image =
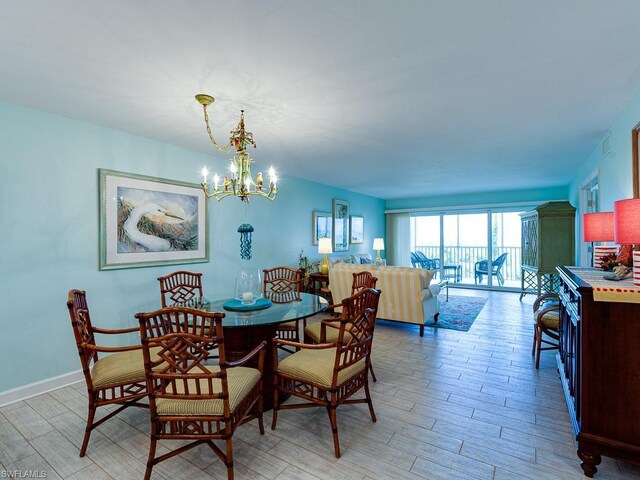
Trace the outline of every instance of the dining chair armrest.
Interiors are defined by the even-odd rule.
[[[129,351],[142,349],[142,345],[133,345],[118,347],[104,347],[86,343],[82,343],[81,347],[85,349],[94,351],[98,352],[113,353]]]
[[[278,338],[274,338],[272,341],[274,348],[284,345],[285,346],[289,346],[298,348],[303,349],[323,349],[335,347],[337,343],[330,343],[310,344],[295,342]]]
[[[96,327],[92,327],[92,331],[96,333],[105,334],[119,334],[136,332],[140,331],[140,327],[138,325],[137,327],[133,327],[122,329],[108,329]]]
[[[254,357],[259,354],[258,363],[258,370],[263,374],[263,368],[265,352],[267,346],[267,342],[263,340],[259,345],[241,359],[233,362],[225,362],[224,367],[230,368],[244,365]]]
[[[331,328],[338,329],[340,328],[339,319],[330,320],[328,319],[323,319],[322,321],[321,319],[320,337],[319,339],[320,343],[326,343],[326,329],[327,327]],[[338,322],[338,324],[335,323]]]
[[[537,311],[539,307],[542,302],[543,301],[549,298],[554,298],[558,300],[559,300],[558,294],[551,292],[544,294],[536,298],[533,305],[533,311]]]

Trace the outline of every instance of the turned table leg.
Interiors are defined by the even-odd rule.
[[[593,454],[587,453],[579,449],[577,453],[581,461],[582,459],[581,466],[586,477],[593,478],[597,470],[596,466],[600,464],[602,459],[600,454],[596,453]]]

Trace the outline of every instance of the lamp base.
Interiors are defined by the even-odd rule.
[[[633,275],[633,282],[634,286],[640,287],[640,251],[633,251],[633,265],[632,269]]]
[[[613,245],[614,246],[597,246],[593,247],[594,254],[593,257],[593,268],[602,270],[601,262],[603,257],[613,254],[615,255],[617,252],[617,246]]]
[[[324,254],[323,262],[320,267],[320,271],[323,275],[327,275],[328,273],[328,269],[329,269],[327,256],[328,255]]]

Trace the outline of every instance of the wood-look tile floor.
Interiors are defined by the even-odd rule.
[[[235,473],[237,479],[504,479],[511,478],[554,479],[584,479],[576,454],[572,431],[554,360],[555,352],[543,352],[540,371],[535,371],[531,354],[532,333],[531,296],[520,302],[517,294],[451,289],[450,294],[488,297],[487,303],[469,332],[425,328],[425,336],[420,339],[417,327],[382,321],[377,324],[372,357],[378,381],[371,386],[378,422],[372,423],[365,405],[341,406],[337,412],[343,458],[335,459],[327,413],[322,409],[281,411],[276,431],[269,430],[271,414],[266,413],[267,434],[260,436],[255,421],[240,427],[234,438]],[[130,408],[94,431],[85,459],[77,457],[85,422],[86,398],[83,382],[0,409],[0,471],[25,470],[46,470],[48,479],[142,479],[148,446],[148,412]],[[172,479],[226,478],[226,470],[208,447],[202,446],[155,466],[153,478]],[[640,466],[603,457],[596,479],[640,478]]]

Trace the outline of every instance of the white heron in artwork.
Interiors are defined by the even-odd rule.
[[[157,204],[153,203],[147,203],[134,208],[131,212],[128,218],[123,225],[125,231],[131,240],[142,246],[151,252],[166,251],[170,250],[171,246],[169,241],[154,235],[146,234],[139,231],[138,224],[141,218],[145,215],[150,215],[155,221],[172,221],[169,219],[174,219],[185,220],[181,217],[171,213]]]

